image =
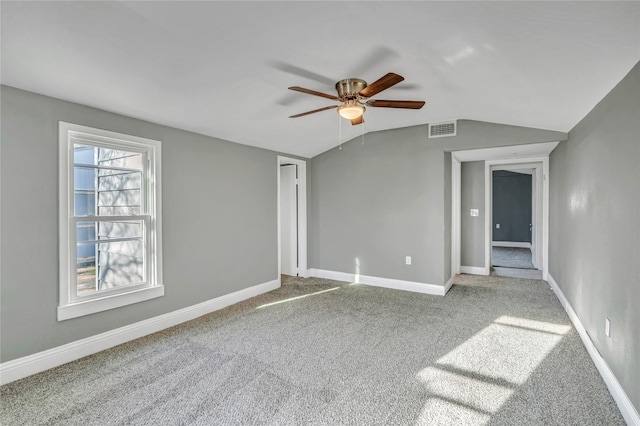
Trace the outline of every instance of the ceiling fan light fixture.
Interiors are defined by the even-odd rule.
[[[346,101],[342,106],[338,108],[338,112],[340,116],[348,120],[352,120],[361,116],[362,116],[366,108],[364,106],[360,105],[355,101]]]

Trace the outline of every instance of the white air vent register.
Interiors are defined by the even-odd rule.
[[[451,136],[455,136],[457,131],[457,121],[452,121],[442,122],[429,124],[428,129],[428,138],[446,137]]]

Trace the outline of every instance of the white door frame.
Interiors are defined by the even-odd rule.
[[[548,236],[548,179],[544,179],[548,176],[548,156],[543,157],[501,160],[485,160],[485,212],[485,226],[485,267],[490,273],[493,225],[492,214],[493,186],[492,171],[499,170],[535,169],[534,175],[536,179],[533,206],[536,210],[532,217],[535,236],[535,243],[533,256],[536,260],[536,269],[543,271],[543,279],[547,280]]]
[[[452,275],[461,274],[461,200],[461,161],[456,157],[455,153],[452,153],[452,165],[451,169],[452,173],[452,221],[451,225],[452,241],[451,245],[452,255]]]
[[[460,274],[461,232],[460,226],[461,220],[461,163],[467,161],[490,161],[493,165],[500,164],[514,164],[542,162],[543,174],[538,178],[542,179],[542,241],[537,243],[542,243],[542,265],[543,279],[547,281],[548,271],[548,243],[549,221],[549,155],[560,141],[533,144],[459,151],[451,152],[452,166],[452,222],[451,231],[452,245],[452,274]],[[489,275],[490,271],[491,225],[490,185],[488,168],[485,164],[485,218],[485,265],[484,269],[485,275]]]
[[[298,219],[298,275],[305,278],[308,277],[307,258],[307,189],[306,184],[307,180],[306,161],[298,159],[281,156],[277,156],[277,243],[278,273],[277,279],[280,283],[281,273],[281,227],[280,222],[281,218],[280,203],[280,181],[281,177],[280,172],[280,166],[284,164],[294,164],[298,166],[298,197],[297,201]]]
[[[532,208],[532,227],[533,227],[531,235],[532,263],[536,269],[541,269],[542,251],[539,243],[542,239],[541,232],[542,234],[541,210],[539,199],[542,195],[542,180],[540,179],[543,174],[541,168],[535,168],[532,172],[531,204]]]

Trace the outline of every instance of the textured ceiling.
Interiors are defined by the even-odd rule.
[[[456,119],[472,119],[568,132],[640,59],[640,2],[195,2],[2,2],[2,82],[3,84],[203,134],[310,158],[338,145],[339,119],[334,109],[291,120],[287,116],[329,105],[334,101],[286,90],[295,85],[333,94],[335,81],[352,76],[372,82],[389,71],[405,76],[405,81],[375,97],[379,99],[426,100],[426,106],[421,111],[369,108],[365,115],[365,132]],[[342,140],[359,135],[363,128],[342,122]]]

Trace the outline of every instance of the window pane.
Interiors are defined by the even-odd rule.
[[[95,215],[95,195],[93,192],[81,191],[75,191],[74,198],[74,202],[75,216],[80,216]]]
[[[95,164],[96,153],[98,148],[91,146],[82,145],[78,144],[74,144],[74,163],[91,164]]]
[[[97,164],[103,166],[108,166],[142,170],[142,154],[128,151],[104,148],[98,148]]]
[[[77,296],[84,296],[90,294],[95,293],[97,288],[95,255],[81,258],[81,250],[84,251],[85,256],[90,253],[95,254],[95,246],[82,246],[78,245],[78,259],[76,272],[77,286]]]
[[[142,204],[142,154],[125,151],[74,144],[74,158],[76,162],[74,169],[74,215],[79,216],[95,215],[102,216],[125,215],[138,215],[143,213]],[[137,170],[122,170],[121,167],[132,168]]]
[[[144,224],[144,220],[125,220],[123,221],[87,221],[77,222],[76,229],[76,237],[78,244],[93,244],[104,240],[125,239],[140,240],[143,238]]]
[[[97,286],[96,275],[96,248],[94,244],[88,245],[78,243],[77,248],[76,276],[77,282],[77,295],[80,296],[95,292]],[[78,223],[77,230],[78,241],[92,239],[95,237],[94,225],[87,223]]]
[[[107,243],[102,243],[98,244],[98,284],[99,290],[101,290],[138,284],[144,282],[144,251],[143,242],[141,241],[131,241]]]
[[[140,189],[142,176],[140,171],[128,172],[129,171],[109,170],[101,169],[98,175],[98,180],[97,187],[98,191],[110,191],[118,189],[121,190],[129,190]]]
[[[95,191],[97,171],[96,169],[75,166],[74,169],[74,213],[76,216],[95,215]]]
[[[79,166],[75,166],[74,171],[74,189],[77,191],[94,191],[96,186],[96,173],[97,169]]]
[[[100,222],[98,225],[98,239],[103,240],[127,238],[132,238],[141,239],[143,236],[143,221],[139,220],[140,221],[129,221],[107,222]]]
[[[110,167],[127,168],[129,169],[142,170],[143,158],[142,153],[133,152],[120,149],[116,149],[100,147],[95,147],[76,143],[74,146],[74,163]]]
[[[117,215],[136,215],[141,214],[141,172],[127,172],[108,170],[99,170],[98,174],[97,193],[98,199],[97,203],[98,215],[102,216]]]
[[[78,222],[76,226],[76,239],[80,247],[84,243],[96,240],[96,228],[97,226],[96,222]],[[78,257],[82,257],[79,252]]]
[[[110,289],[144,283],[144,220],[132,220],[130,221],[90,221],[78,222],[76,227],[77,245],[77,296],[84,296]]]

